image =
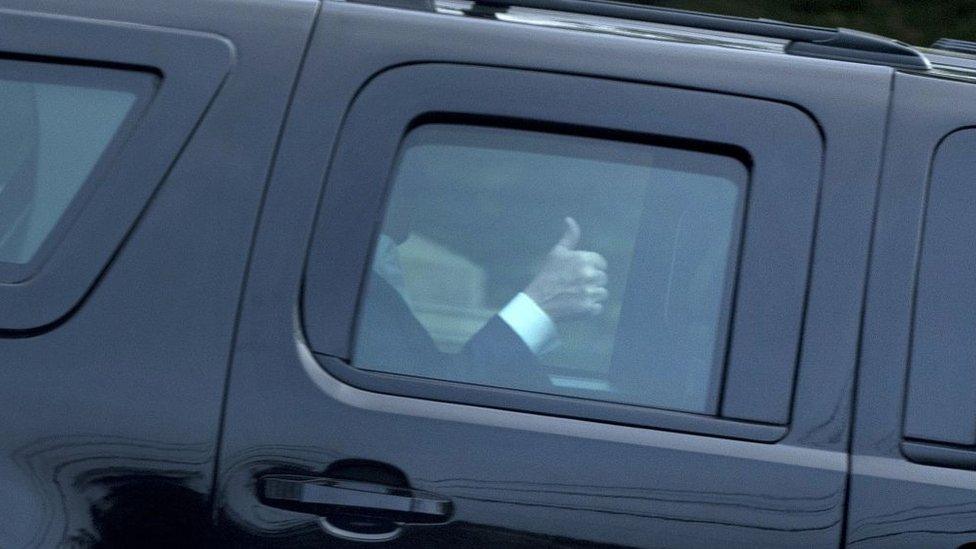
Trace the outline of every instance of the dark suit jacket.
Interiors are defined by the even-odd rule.
[[[402,297],[392,286],[374,273],[370,273],[362,308],[354,358],[355,364],[362,368],[439,379],[522,389],[539,389],[549,384],[543,366],[518,335],[496,315],[470,339],[459,354],[448,354],[440,351],[427,331],[415,317]]]

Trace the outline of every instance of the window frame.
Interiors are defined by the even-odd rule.
[[[786,434],[798,355],[799,341],[821,175],[822,136],[813,121],[798,109],[775,102],[707,92],[557,74],[488,67],[423,64],[390,69],[374,77],[357,95],[346,114],[328,173],[308,254],[301,303],[302,328],[308,344],[324,368],[336,378],[355,387],[381,393],[741,439],[774,442]],[[748,187],[773,188],[746,196],[746,222],[735,280],[748,276],[749,288],[736,284],[723,377],[725,385],[717,416],[420,378],[358,369],[350,365],[356,314],[376,233],[381,225],[393,167],[403,139],[411,129],[430,120],[474,120],[520,129],[543,127],[557,131],[717,152],[743,159],[750,171]],[[736,315],[755,315],[772,304],[783,314],[772,316],[785,324],[773,337],[785,335],[773,354],[758,344],[767,340],[769,326],[746,321],[737,334]],[[790,264],[790,275],[770,281],[763,264],[768,250],[776,250],[778,265]],[[771,372],[758,357],[764,353],[787,358]],[[611,108],[615,105],[662,105],[641,114]],[[754,391],[755,384],[772,377],[775,390]],[[792,237],[784,252],[773,226]],[[758,402],[738,403],[740,397],[756,394]],[[790,304],[769,296],[788,296]],[[688,108],[679,114],[674,107],[676,103]]]
[[[118,250],[169,171],[234,64],[234,47],[227,39],[213,34],[125,23],[0,9],[5,31],[0,34],[0,63],[12,60],[90,71],[93,79],[109,70],[135,73],[137,78],[151,78],[153,89],[142,108],[130,126],[116,135],[119,139],[113,150],[104,152],[83,196],[76,199],[58,226],[59,234],[50,236],[38,256],[27,268],[12,268],[6,263],[0,271],[0,336],[19,337],[43,333],[64,321],[82,302]]]
[[[967,232],[956,223],[971,203],[963,193],[975,194],[968,180],[959,178],[973,163],[971,152],[976,142],[976,127],[955,129],[940,139],[930,158],[922,203],[921,220],[914,265],[911,304],[911,328],[903,410],[903,446],[913,459],[924,462],[936,462],[945,453],[950,463],[958,463],[960,458],[951,458],[953,454],[965,455],[970,467],[976,462],[976,402],[964,395],[976,392],[973,365],[959,357],[954,361],[947,355],[960,350],[973,351],[976,346],[962,347],[969,334],[963,309],[976,293],[976,283],[940,268],[945,266],[947,252],[971,253],[973,246]]]

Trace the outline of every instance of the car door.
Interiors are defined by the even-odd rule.
[[[970,60],[941,58],[957,66],[951,72],[943,67],[933,75],[899,74],[895,80],[891,119],[879,205],[863,339],[863,355],[859,376],[855,435],[853,443],[849,542],[856,546],[955,547],[976,541],[976,374],[973,369],[974,288],[972,278],[974,256],[972,226],[975,217],[972,178],[976,113],[972,99],[976,93]]]
[[[246,260],[271,159],[317,5],[312,2],[236,2],[234,11],[221,2],[67,2],[40,0],[2,0],[0,4],[0,335],[0,547],[135,547],[204,545],[214,540],[210,505],[224,385]]]
[[[219,467],[218,520],[236,545],[273,542],[307,546],[385,542],[391,546],[838,546],[843,536],[851,396],[870,230],[892,68],[788,56],[779,42],[738,37],[734,47],[687,38],[671,27],[669,40],[647,39],[663,30],[634,22],[515,8],[484,12],[451,5],[428,11],[326,1],[317,23],[276,161],[252,255],[230,376]],[[568,318],[544,299],[523,299],[560,257],[591,267],[587,295],[608,294],[588,316]],[[542,322],[522,323],[529,318],[553,320],[555,331],[540,337]]]

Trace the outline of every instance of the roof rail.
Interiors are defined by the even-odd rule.
[[[941,38],[932,44],[931,48],[946,51],[970,54],[976,54],[976,42],[947,38]]]
[[[600,0],[474,0],[477,6],[505,9],[513,7],[531,8],[610,17],[752,35],[787,40],[786,53],[799,56],[823,58],[889,66],[917,70],[927,70],[931,68],[929,61],[921,52],[900,41],[868,33],[842,28],[837,29],[793,24],[765,19],[754,19]],[[349,0],[354,2],[393,5],[428,10],[432,0]]]

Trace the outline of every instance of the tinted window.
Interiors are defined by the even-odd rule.
[[[0,154],[0,262],[19,264],[29,263],[52,232],[93,171],[100,158],[109,146],[136,101],[136,93],[122,89],[106,89],[86,82],[77,83],[48,72],[43,65],[11,62],[9,66],[0,67]],[[44,75],[43,79],[32,80],[34,73]]]
[[[417,128],[404,139],[394,172],[384,220],[378,233],[360,309],[353,361],[361,369],[705,413],[716,412],[748,169],[738,160],[715,154],[595,138],[486,127],[431,124]]]
[[[906,410],[906,435],[913,438],[964,445],[976,445],[976,310],[976,186],[972,180],[976,169],[976,130],[963,130],[950,135],[941,144],[934,159],[928,193],[916,294],[908,398]]]

